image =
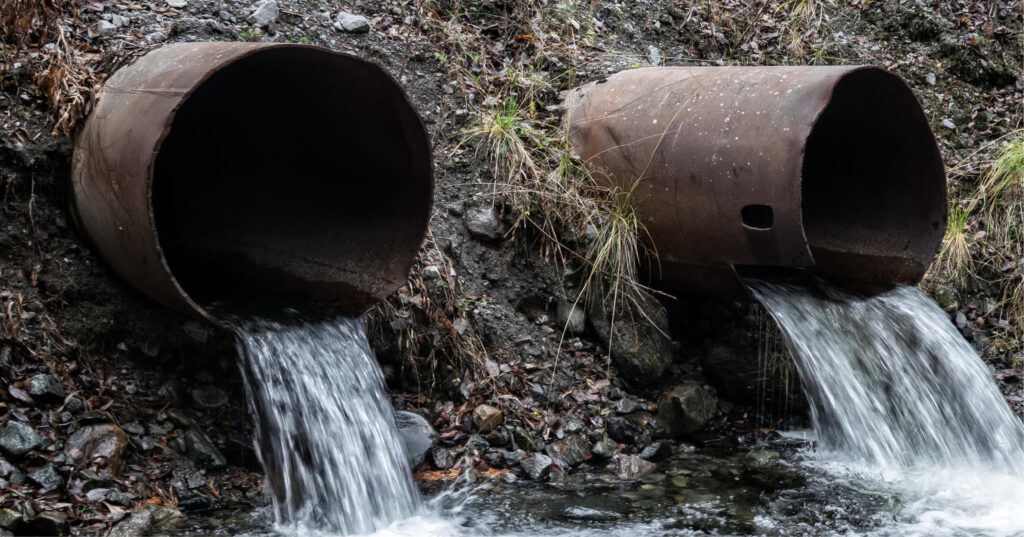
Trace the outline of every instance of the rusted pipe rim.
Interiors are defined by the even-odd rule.
[[[109,79],[76,142],[73,176],[75,207],[85,231],[115,270],[143,292],[172,307],[217,321],[207,309],[213,303],[313,300],[333,302],[346,311],[359,314],[402,284],[425,234],[432,195],[431,154],[424,127],[397,83],[380,66],[350,55],[304,45],[239,43],[182,43],[155,50]]]
[[[946,213],[945,178],[938,149],[923,112],[907,85],[897,76],[877,67],[673,67],[636,69],[615,74],[606,81],[587,85],[572,94],[567,119],[571,142],[597,181],[633,192],[632,200],[659,254],[662,286],[671,292],[692,292],[739,299],[747,294],[735,271],[748,267],[803,267],[842,278],[916,282],[922,277],[941,241]]]

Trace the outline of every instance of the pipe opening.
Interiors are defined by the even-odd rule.
[[[774,215],[772,207],[768,205],[753,204],[745,206],[741,209],[741,214],[743,225],[749,228],[759,230],[770,230],[774,225]]]
[[[402,283],[420,245],[429,215],[431,193],[430,150],[420,121],[395,82],[379,68],[356,59],[310,47],[275,47],[255,52],[211,74],[181,105],[159,150],[153,173],[152,202],[158,239],[171,273],[188,296],[203,306],[216,302],[314,298],[361,311]]]
[[[816,123],[808,139],[803,165],[802,198],[803,226],[818,271],[853,277],[902,281],[918,278],[926,269],[914,260],[931,259],[941,235],[940,223],[945,221],[944,174],[941,159],[926,119],[912,92],[898,77],[880,69],[855,70],[839,81],[827,106]]]

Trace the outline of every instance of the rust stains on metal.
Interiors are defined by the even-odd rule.
[[[897,75],[872,67],[665,67],[627,70],[573,92],[567,121],[572,144],[597,180],[633,192],[631,199],[649,232],[659,256],[661,285],[673,292],[706,294],[729,298],[747,296],[736,274],[748,267],[802,267],[844,279],[916,282],[922,278],[942,239],[946,218],[945,173],[934,137],[914,94]]]
[[[173,308],[213,319],[206,308],[213,302],[314,299],[333,302],[357,314],[388,295],[403,282],[425,234],[432,197],[431,153],[423,125],[398,84],[381,67],[360,58],[315,47],[286,44],[228,43],[183,43],[157,49],[114,74],[99,94],[97,104],[76,140],[72,174],[75,216],[99,252],[122,277],[147,295]]]

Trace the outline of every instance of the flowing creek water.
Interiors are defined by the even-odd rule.
[[[188,535],[376,535],[380,537],[468,537],[489,536],[630,537],[738,535],[791,536],[860,535],[878,537],[1024,537],[1024,427],[1008,409],[982,361],[937,305],[913,287],[894,286],[867,294],[844,291],[820,281],[750,280],[746,282],[779,326],[798,367],[811,407],[813,430],[792,431],[765,442],[747,442],[728,448],[680,446],[653,474],[633,482],[617,482],[599,465],[589,465],[556,484],[498,480],[462,481],[450,486],[425,485],[422,494],[413,483],[377,362],[367,342],[363,320],[346,318],[306,323],[247,322],[238,334],[254,415],[258,416],[259,447],[274,497],[274,508],[265,513],[227,512],[197,524]]]

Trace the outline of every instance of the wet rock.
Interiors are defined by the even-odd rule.
[[[6,478],[13,474],[13,473],[17,472],[17,468],[12,465],[4,458],[0,457],[0,478]]]
[[[212,442],[205,433],[196,426],[193,426],[186,430],[183,436],[186,455],[197,464],[211,468],[218,468],[227,465],[226,459],[220,451]]]
[[[266,26],[277,19],[280,14],[280,9],[276,0],[265,0],[259,4],[246,20],[247,23],[259,26]]]
[[[615,460],[616,476],[622,480],[634,480],[639,479],[655,471],[658,466],[654,463],[647,461],[635,455],[627,455],[621,454],[616,456]]]
[[[408,458],[411,466],[415,468],[424,462],[427,454],[437,443],[438,435],[432,426],[421,416],[412,412],[404,411],[398,411],[396,417],[398,431],[405,445]]]
[[[583,303],[560,302],[558,306],[557,311],[559,326],[565,327],[570,334],[582,334],[586,327],[586,315],[583,309]]]
[[[431,450],[431,457],[433,465],[437,468],[443,470],[451,468],[454,463],[454,456],[450,450],[446,448],[438,447]]]
[[[205,344],[209,338],[209,331],[199,323],[195,321],[188,321],[182,324],[182,330],[187,337],[193,342],[200,345]]]
[[[67,515],[58,511],[43,511],[28,523],[34,535],[45,536],[57,536],[64,535],[67,531]]]
[[[141,509],[137,509],[127,518],[118,523],[109,533],[107,537],[142,537],[148,534],[153,526],[153,518],[152,514],[149,510]]]
[[[680,438],[703,429],[718,412],[718,403],[717,398],[713,391],[695,382],[689,382],[678,386],[664,394],[658,406],[657,421],[664,434],[671,438]]]
[[[609,522],[621,519],[624,516],[620,513],[613,511],[583,506],[569,506],[563,512],[563,517],[570,520],[585,522]]]
[[[119,476],[124,466],[122,455],[128,444],[127,434],[118,426],[108,423],[84,426],[73,433],[66,442],[64,451],[68,461],[76,466],[83,467],[91,466],[98,459],[105,459],[105,467],[113,476]]]
[[[465,220],[465,226],[472,236],[478,239],[493,241],[497,241],[503,239],[504,235],[503,228],[493,207],[483,207],[470,210],[466,213]]]
[[[0,510],[0,529],[10,530],[16,527],[22,520],[21,514],[11,509],[4,508]]]
[[[672,453],[672,448],[667,442],[654,442],[642,450],[639,454],[640,458],[650,461],[655,462],[663,460],[669,457]]]
[[[489,405],[482,404],[476,406],[472,414],[473,421],[479,431],[485,433],[490,431],[502,423],[503,417],[501,410]]]
[[[507,447],[511,442],[511,434],[504,428],[496,428],[488,434],[485,437],[489,445],[496,447]]]
[[[262,467],[255,449],[253,442],[246,438],[229,438],[223,452],[227,461],[231,465],[257,472],[262,471]]]
[[[0,431],[0,450],[6,454],[15,457],[24,455],[30,451],[37,449],[43,446],[45,441],[33,428],[19,422],[11,420]]]
[[[613,457],[618,447],[617,443],[606,438],[595,443],[591,450],[592,456],[603,459],[609,459]]]
[[[204,385],[192,389],[190,393],[192,400],[197,407],[205,409],[214,409],[219,408],[227,403],[229,399],[228,395],[223,391],[212,385]]]
[[[567,433],[577,433],[583,431],[585,425],[582,419],[572,414],[566,414],[561,419],[562,430]]]
[[[48,464],[29,473],[27,477],[40,486],[43,492],[53,490],[62,486],[64,482],[62,478],[56,471],[53,464]]]
[[[639,438],[640,432],[636,426],[626,418],[618,417],[614,417],[608,420],[606,427],[606,431],[609,437],[618,442],[625,444],[635,444]]]
[[[334,24],[335,28],[342,31],[353,33],[366,33],[370,31],[371,27],[370,22],[366,17],[346,12],[341,12],[336,18]]]
[[[184,388],[178,379],[170,379],[160,386],[157,390],[157,394],[161,397],[169,400],[176,405],[180,405],[184,403],[186,393]]]
[[[29,393],[34,396],[48,397],[62,400],[66,396],[66,392],[60,384],[56,377],[50,374],[40,374],[34,376],[29,379]]]
[[[617,309],[613,316],[610,301],[592,300],[588,313],[593,327],[599,338],[609,350],[612,359],[627,380],[640,383],[656,383],[672,361],[672,343],[664,334],[668,333],[667,311],[655,298],[643,297],[638,300],[644,311],[639,311],[632,302],[617,305]]]
[[[530,478],[534,480],[539,480],[549,473],[553,460],[548,456],[541,454],[535,454],[521,461],[520,465]]]
[[[548,445],[545,451],[552,458],[561,462],[563,467],[572,467],[592,457],[591,446],[584,438],[575,435],[569,437],[562,441]]]
[[[639,408],[637,402],[632,399],[628,398],[623,398],[616,402],[615,409],[618,414],[629,414],[633,412]]]

